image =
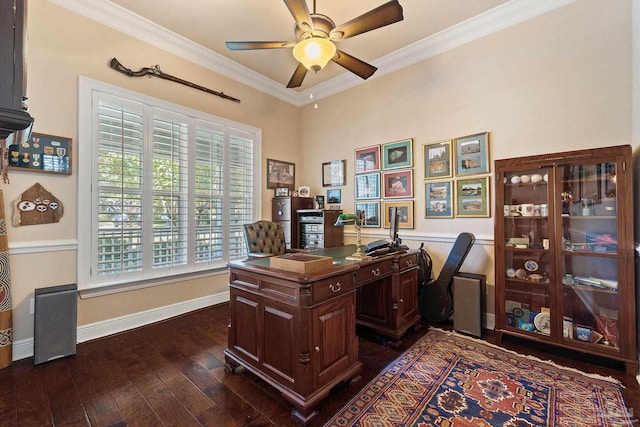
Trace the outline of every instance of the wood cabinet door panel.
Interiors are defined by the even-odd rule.
[[[314,388],[329,382],[357,361],[357,342],[355,336],[355,325],[353,320],[354,306],[354,299],[353,294],[346,295],[334,301],[326,303],[312,311],[311,317],[312,321],[313,344],[312,355],[314,375]]]
[[[255,363],[258,363],[260,356],[259,352],[260,316],[259,309],[260,311],[259,303],[252,299],[244,297],[233,292],[231,298],[234,298],[234,312],[232,315],[232,327],[230,331],[233,335],[231,344],[235,350],[241,353]]]
[[[400,328],[408,322],[413,322],[416,313],[417,301],[417,270],[414,269],[403,273],[399,276],[398,297],[398,302],[397,321]]]
[[[264,356],[261,362],[265,371],[283,379],[292,384],[294,381],[294,352],[296,331],[295,328],[294,315],[274,307],[266,306],[264,310]]]

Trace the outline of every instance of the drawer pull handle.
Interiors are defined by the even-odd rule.
[[[334,285],[335,284],[330,284],[329,286],[332,292],[339,292],[341,290],[341,286],[340,282],[338,282]]]
[[[407,260],[406,263],[407,267],[409,267],[413,265],[413,261],[411,260]]]
[[[316,352],[319,352],[320,351],[320,347],[319,346],[315,346],[315,348],[314,348]]]
[[[371,270],[373,275],[377,277],[377,275],[378,277],[381,273],[379,268],[376,268]]]

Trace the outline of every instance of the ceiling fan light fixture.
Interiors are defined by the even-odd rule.
[[[293,47],[293,55],[295,59],[306,67],[307,69],[317,71],[323,68],[335,56],[336,52],[335,44],[326,38],[315,37],[311,37],[302,40]]]

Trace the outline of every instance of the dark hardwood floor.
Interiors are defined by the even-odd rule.
[[[7,426],[261,426],[296,426],[290,418],[290,405],[271,387],[244,369],[238,369],[234,375],[224,372],[224,352],[227,342],[228,304],[222,304],[131,331],[78,345],[77,355],[35,366],[32,358],[19,361],[0,371],[0,426]],[[310,425],[319,427],[365,384],[427,331],[426,325],[421,331],[407,333],[400,348],[393,348],[375,339],[360,335],[360,357],[364,365],[361,380],[354,385],[340,384],[333,389],[330,396],[319,405],[320,412]],[[566,352],[558,351],[554,354],[543,353],[531,346],[507,340],[504,346],[521,353],[531,354],[588,372],[616,377],[625,384],[624,395],[636,416],[640,415],[640,388],[634,376],[625,375],[623,369],[616,370],[593,363],[592,358],[584,357],[579,361],[568,358]],[[493,332],[487,331],[484,338],[490,342],[496,341]]]

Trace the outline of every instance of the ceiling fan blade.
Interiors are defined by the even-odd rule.
[[[307,68],[303,65],[299,63],[296,69],[287,86],[287,88],[295,88],[301,86],[304,79],[307,73]]]
[[[397,0],[392,0],[366,13],[343,24],[339,25],[331,31],[330,36],[331,40],[341,40],[361,34],[403,20],[403,11],[402,7]]]
[[[284,0],[285,4],[294,18],[298,27],[303,32],[308,32],[314,29],[313,23],[308,8],[305,0]]]
[[[292,48],[296,44],[289,41],[229,41],[225,43],[229,50],[244,50],[267,49]]]
[[[378,68],[373,66],[342,51],[338,50],[335,56],[332,61],[336,63],[360,77],[365,80],[375,73]]]

